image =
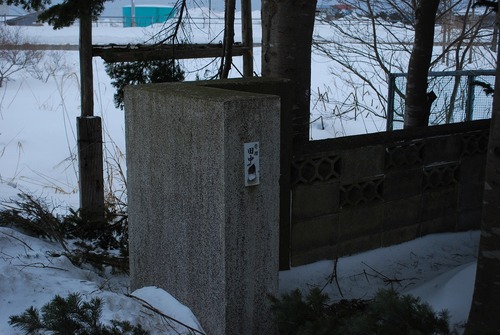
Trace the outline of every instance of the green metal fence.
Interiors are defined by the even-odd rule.
[[[491,118],[493,95],[491,90],[494,86],[495,76],[495,70],[476,70],[472,71],[434,72],[429,72],[429,85],[428,92],[433,91],[438,98],[433,102],[429,119],[429,125],[437,125],[483,119]],[[400,73],[389,75],[388,109],[387,124],[387,131],[397,130],[403,128],[405,100],[404,95],[406,88],[406,74]]]

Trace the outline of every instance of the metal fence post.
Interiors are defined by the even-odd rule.
[[[393,123],[394,109],[395,87],[395,80],[396,76],[394,74],[390,73],[388,75],[388,97],[387,114],[387,118],[386,131],[389,131],[388,132],[393,130]]]
[[[476,76],[471,74],[467,76],[467,96],[465,110],[465,120],[463,121],[471,121],[473,116],[473,110],[475,94],[474,93],[474,83]]]

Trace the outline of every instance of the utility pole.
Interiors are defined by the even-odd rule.
[[[131,27],[135,27],[136,25],[136,18],[135,7],[134,0],[131,0]]]

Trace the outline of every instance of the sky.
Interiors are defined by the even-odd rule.
[[[16,74],[0,88],[0,200],[9,200],[22,190],[44,198],[63,212],[68,207],[77,208],[78,204],[75,121],[79,113],[78,53],[73,51],[47,53],[39,65],[51,75],[40,80],[23,71]],[[479,232],[433,235],[400,245],[342,258],[337,265],[339,285],[327,285],[326,290],[332,298],[367,298],[378,288],[387,288],[390,282],[401,292],[415,294],[431,304],[436,310],[449,309],[452,316],[452,323],[462,323],[467,317],[472,297]],[[40,307],[57,293],[64,295],[74,291],[82,292],[85,297],[100,296],[105,304],[104,317],[143,322],[159,334],[170,334],[163,330],[164,319],[156,316],[145,321],[142,316],[147,313],[134,298],[128,297],[128,278],[74,267],[65,257],[50,257],[51,251],[60,252],[60,247],[53,242],[38,240],[7,228],[0,228],[0,335],[17,335],[22,333],[7,325],[8,316],[23,311],[31,305]],[[123,183],[113,172],[120,166],[125,169],[125,139],[123,111],[115,108],[113,102],[114,91],[100,58],[95,58],[93,62],[94,69],[95,111],[103,120],[106,165],[109,179],[118,191]],[[305,266],[298,267],[279,273],[280,289],[283,293],[295,288],[306,290],[315,286],[324,287],[332,273],[333,261],[322,261]],[[157,27],[133,28],[101,24],[93,29],[94,43],[137,43],[152,35]],[[196,316],[167,292],[149,286],[141,292],[133,294],[153,303],[155,296],[160,304],[159,309],[197,326]],[[23,28],[22,32],[39,43],[54,44],[75,44],[78,40],[78,27],[70,27],[55,31],[47,26]],[[329,94],[334,94],[339,85],[334,80],[331,60],[313,52],[312,59],[312,86],[315,91],[325,87],[333,87]],[[379,126],[368,122],[366,117],[359,117],[348,125],[346,119],[342,125],[342,132],[349,128],[350,134],[377,130]],[[200,61],[190,60],[184,63],[189,81],[201,77],[213,68]],[[326,129],[312,124],[312,135],[315,139],[333,137],[340,130],[338,124],[328,125]],[[197,41],[203,41],[221,27],[216,24],[200,26],[191,32]],[[255,71],[260,74],[260,48],[255,48]],[[316,26],[316,34],[328,33],[327,27]],[[241,67],[240,59],[235,59],[235,66]],[[253,33],[260,34],[260,29],[256,26]],[[231,76],[238,76],[237,71],[232,71]],[[327,129],[337,127],[332,133]],[[212,28],[213,32],[202,32]]]

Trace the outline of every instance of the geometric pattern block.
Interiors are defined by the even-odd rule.
[[[304,159],[302,158],[292,162],[291,181],[291,185],[304,184],[309,184],[318,181],[327,181],[340,178],[341,162],[340,157],[336,155],[326,155],[324,156],[312,157]]]
[[[340,205],[342,209],[348,206],[354,206],[367,203],[384,200],[382,194],[383,188],[384,176],[382,176],[377,178],[370,180],[360,182],[347,185],[341,185],[340,190]]]
[[[478,154],[483,154],[487,152],[487,148],[489,137],[489,131],[488,130],[472,133],[463,134],[461,138],[463,143],[463,148],[462,157],[467,156]]]
[[[422,155],[423,142],[419,141],[415,142],[386,148],[385,165],[387,169],[408,166],[412,166],[423,162]]]
[[[456,162],[449,163],[429,166],[424,167],[423,174],[424,172],[424,183],[423,187],[424,191],[438,188],[447,186],[456,185],[458,182],[458,172],[459,164]]]

